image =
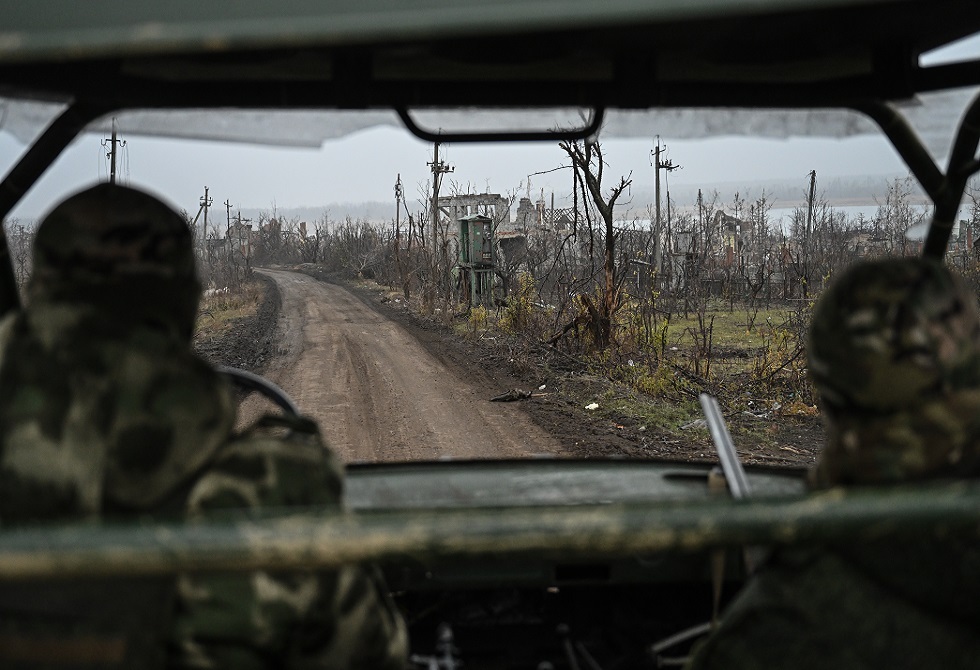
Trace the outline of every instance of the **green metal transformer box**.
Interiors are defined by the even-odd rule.
[[[480,214],[474,214],[459,218],[459,249],[460,287],[463,300],[469,304],[492,304],[493,275],[494,265],[493,240],[493,222],[491,218]]]

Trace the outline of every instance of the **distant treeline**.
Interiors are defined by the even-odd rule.
[[[696,203],[699,188],[707,199],[716,190],[722,203],[731,201],[737,192],[745,200],[750,201],[764,195],[774,207],[792,207],[805,202],[808,181],[804,174],[800,179],[744,182],[711,183],[700,186],[684,184],[676,185],[671,184],[669,188],[672,206],[680,208],[689,207]],[[856,204],[874,204],[887,194],[889,185],[900,175],[851,176],[828,178],[822,178],[818,175],[818,195],[833,205]],[[349,216],[356,220],[383,222],[393,220],[395,213],[394,202],[369,201],[365,202],[335,202],[303,207],[277,208],[277,215],[286,220],[313,222],[325,216],[342,220]],[[630,199],[617,208],[617,218],[629,218],[629,211],[641,217],[648,204],[655,201],[655,188],[633,183]],[[241,209],[242,218],[256,220],[270,209],[257,207]],[[570,207],[572,202],[570,194],[555,192],[555,207]],[[913,180],[913,197],[926,197]],[[549,208],[551,204],[551,193],[545,193]],[[665,187],[661,198],[667,197]],[[531,196],[540,197],[540,192]]]

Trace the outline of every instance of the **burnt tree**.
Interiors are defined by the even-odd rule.
[[[604,195],[602,185],[604,165],[601,147],[598,142],[562,142],[558,145],[567,153],[572,162],[576,183],[585,187],[602,221],[604,228],[604,251],[603,278],[601,296],[598,300],[589,295],[581,294],[580,299],[588,315],[585,325],[589,328],[597,348],[601,351],[606,349],[613,341],[613,316],[620,307],[621,287],[622,281],[616,268],[616,233],[613,225],[614,207],[617,200],[632,182],[629,177],[621,177],[616,185],[609,190],[608,195]]]

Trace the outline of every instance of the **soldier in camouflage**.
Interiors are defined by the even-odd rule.
[[[342,504],[342,466],[322,442],[315,424],[305,418],[267,416],[241,434],[234,433],[235,405],[225,378],[191,352],[190,343],[200,293],[190,231],[182,218],[159,200],[135,189],[103,184],[74,195],[45,217],[35,239],[33,274],[27,288],[27,307],[0,319],[0,525],[106,517],[210,515],[229,509],[254,511],[302,505],[339,510]],[[339,571],[180,576],[168,664],[174,667],[230,667],[403,668],[407,654],[406,629],[374,569],[353,566]]]
[[[958,277],[940,264],[920,259],[891,259],[856,265],[828,292],[815,309],[808,345],[810,375],[819,393],[829,439],[812,477],[814,486],[897,483],[944,477],[975,476],[980,470],[980,320],[976,297]]]
[[[216,576],[182,575],[178,582],[179,607],[174,628],[175,668],[231,668],[304,667],[341,670],[360,668],[404,669],[407,657],[407,632],[377,570],[372,567],[348,567],[335,572],[262,572]],[[341,509],[342,480],[340,464],[324,446],[315,425],[305,418],[266,416],[245,432],[230,439],[189,493],[188,508],[193,519],[233,510],[283,510],[295,505],[316,506],[323,513]]]
[[[980,476],[980,318],[976,296],[948,269],[935,261],[905,258],[863,262],[849,269],[829,287],[815,308],[808,343],[809,371],[820,396],[828,440],[809,481],[815,490],[837,486],[880,486],[908,482]],[[980,656],[980,545],[975,538],[928,537],[916,542],[869,538],[847,544],[815,548],[793,547],[777,550],[734,601],[711,636],[697,648],[688,667],[696,670],[722,668],[973,668]]]

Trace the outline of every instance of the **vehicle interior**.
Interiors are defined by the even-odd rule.
[[[4,7],[0,38],[0,91],[10,124],[32,116],[35,104],[60,110],[0,183],[0,212],[5,218],[73,140],[108,115],[127,113],[141,132],[238,139],[253,136],[265,112],[341,112],[396,113],[408,131],[430,142],[578,141],[607,133],[643,134],[675,110],[712,113],[721,125],[691,131],[724,133],[727,112],[759,110],[805,120],[810,132],[835,136],[854,132],[853,117],[792,116],[833,109],[856,112],[888,138],[935,206],[923,254],[942,259],[968,179],[979,170],[980,96],[955,111],[959,121],[943,147],[949,161],[941,166],[907,118],[919,96],[980,87],[980,60],[922,67],[920,55],[980,32],[980,4],[972,0],[686,0],[535,0],[530,2],[437,0],[409,4],[387,0],[344,1],[111,3],[111,11],[68,0],[44,0]],[[291,509],[288,522],[276,515],[228,524],[0,529],[0,579],[8,592],[27,593],[53,576],[96,583],[172,576],[179,571],[325,568],[359,562],[379,563],[409,624],[415,668],[604,668],[677,666],[748,576],[743,548],[858,539],[864,534],[976,533],[980,525],[980,487],[974,484],[806,494],[802,471],[748,468],[742,482],[752,495],[737,498],[738,463],[724,467],[651,461],[538,460],[360,464],[347,468],[347,513],[326,517]],[[5,242],[0,238],[0,316],[19,307],[20,300]],[[528,112],[518,127],[468,126],[471,110]],[[582,110],[580,127],[555,127],[533,112],[557,108]],[[310,142],[357,129],[317,128]],[[273,402],[291,412],[291,403],[272,388]],[[715,442],[725,442],[723,420]]]

